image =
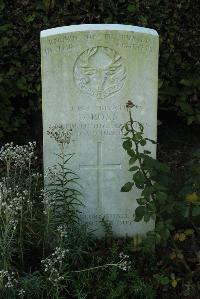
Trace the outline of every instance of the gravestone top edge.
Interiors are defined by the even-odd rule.
[[[45,30],[41,31],[40,33],[40,37],[42,38],[60,34],[76,32],[89,31],[107,30],[114,31],[126,31],[140,33],[148,34],[156,36],[158,36],[158,34],[156,30],[144,27],[134,26],[130,25],[114,24],[83,24],[79,25],[74,25],[58,27]]]

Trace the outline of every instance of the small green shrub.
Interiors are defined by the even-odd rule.
[[[176,171],[171,171],[167,165],[158,161],[150,156],[151,152],[143,148],[147,142],[155,143],[154,141],[144,137],[144,128],[142,124],[133,120],[131,109],[135,106],[130,100],[127,104],[129,112],[129,121],[123,126],[124,138],[123,147],[126,151],[129,157],[130,171],[132,175],[132,180],[124,185],[121,189],[122,192],[129,192],[134,186],[141,190],[141,195],[137,199],[138,207],[136,208],[134,218],[136,222],[142,221],[147,222],[151,220],[155,220],[155,230],[147,232],[147,237],[143,243],[145,250],[153,250],[157,244],[164,246],[168,243],[169,249],[169,260],[175,261],[184,272],[189,282],[195,281],[196,272],[192,272],[192,268],[197,266],[200,260],[199,250],[200,218],[200,151],[196,152],[188,165]],[[167,284],[167,281],[171,283],[172,287],[176,287],[180,278],[176,278],[175,273],[170,273],[171,278],[163,279],[159,274],[160,284]],[[190,254],[193,256],[193,263],[189,266],[187,250],[185,253],[181,243],[187,241],[192,242],[192,246]]]

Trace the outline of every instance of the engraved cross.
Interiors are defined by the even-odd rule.
[[[97,142],[97,161],[96,165],[89,164],[89,165],[84,164],[80,164],[80,169],[83,169],[88,170],[92,169],[96,170],[97,174],[97,199],[98,205],[100,208],[101,200],[101,189],[102,191],[101,184],[102,181],[101,176],[102,170],[108,170],[121,169],[121,165],[120,163],[114,164],[104,164],[102,160],[102,144],[101,142]]]

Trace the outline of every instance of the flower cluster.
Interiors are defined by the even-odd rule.
[[[44,190],[40,191],[43,193],[41,195],[43,199],[42,201],[44,206],[44,208],[43,212],[46,216],[50,210],[54,209],[55,205],[55,196],[52,194],[50,194]]]
[[[21,193],[23,194],[20,194],[18,186],[15,186],[15,195],[11,188],[7,188],[6,185],[5,180],[2,180],[0,183],[0,213],[3,214],[12,216],[17,216],[19,212],[22,208],[23,202],[25,199],[26,194],[26,190]]]
[[[12,189],[7,187],[5,178],[2,178],[0,182],[0,201],[2,201],[4,197],[6,197],[10,195],[11,193],[12,195]]]
[[[66,253],[70,252],[68,251],[70,250],[65,250],[59,247],[56,247],[54,252],[52,253],[50,257],[43,260],[41,262],[44,266],[44,270],[48,275],[48,280],[52,282],[53,283],[57,283],[62,280],[64,280],[64,278],[61,274],[61,268],[63,261],[66,256]]]
[[[51,270],[54,265],[62,263],[62,262],[65,257],[67,252],[69,252],[69,250],[65,250],[59,247],[56,247],[54,252],[52,253],[50,257],[45,259],[46,260],[42,260],[43,265],[44,263],[45,268],[45,272],[49,271],[50,270]]]
[[[42,177],[42,174],[38,172],[33,172],[32,174],[32,178],[36,178],[37,179]]]
[[[15,156],[16,156],[15,152],[15,148],[13,144],[13,142],[9,143],[7,143],[3,146],[1,147],[0,152],[0,161],[9,161],[14,160]]]
[[[118,265],[118,266],[121,270],[126,271],[130,270],[131,266],[131,261],[129,260],[129,256],[124,254],[122,251],[119,255],[119,256],[121,260],[119,264]]]
[[[22,298],[24,298],[25,292],[25,290],[24,289],[20,289],[18,292],[18,296]]]
[[[21,196],[17,196],[19,197],[15,197],[7,198],[7,201],[0,201],[0,206],[1,212],[7,214],[7,215],[11,215],[15,216],[19,214],[17,213],[22,209],[22,205],[23,197]]]
[[[36,146],[36,142],[30,142],[26,145],[20,146],[18,145],[14,146],[12,141],[11,143],[10,143],[7,143],[3,146],[2,147],[0,151],[0,161],[1,161],[7,165],[7,168],[9,168],[13,165],[15,167],[20,167],[20,168],[28,164],[29,166],[34,156],[34,151]]]
[[[9,273],[8,271],[2,270],[0,272],[0,286],[3,286],[5,288],[11,288],[15,287],[16,283],[17,285],[17,280],[15,278],[15,273],[13,272]]]
[[[44,178],[49,180],[50,181],[54,181],[58,174],[59,174],[59,170],[57,165],[55,165],[51,167],[47,167],[44,174]]]
[[[67,238],[68,237],[67,226],[65,225],[61,225],[59,226],[58,226],[57,230],[59,234],[61,239]]]
[[[47,132],[48,135],[52,138],[59,144],[69,144],[71,140],[72,130],[70,129],[65,128],[63,125],[53,125],[55,126],[50,126],[48,131]]]

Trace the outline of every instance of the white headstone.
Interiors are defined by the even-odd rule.
[[[153,224],[137,223],[132,219],[137,204],[136,200],[140,191],[135,189],[131,192],[125,193],[120,192],[122,185],[130,180],[131,174],[128,170],[128,157],[122,146],[121,126],[129,119],[125,103],[130,99],[138,106],[134,113],[136,119],[144,124],[146,137],[156,140],[157,130],[157,101],[158,35],[155,30],[126,25],[115,25],[74,25],[41,31],[42,79],[43,117],[44,143],[44,168],[48,167],[56,162],[54,154],[57,150],[55,144],[46,133],[50,125],[61,124],[72,129],[74,142],[69,147],[70,152],[76,153],[71,168],[80,175],[85,207],[82,212],[82,218],[88,223],[90,227],[96,229],[97,236],[101,236],[103,230],[100,221],[103,217],[111,222],[114,234],[118,236],[141,234],[152,228]],[[154,157],[156,150],[155,145],[148,145]]]

